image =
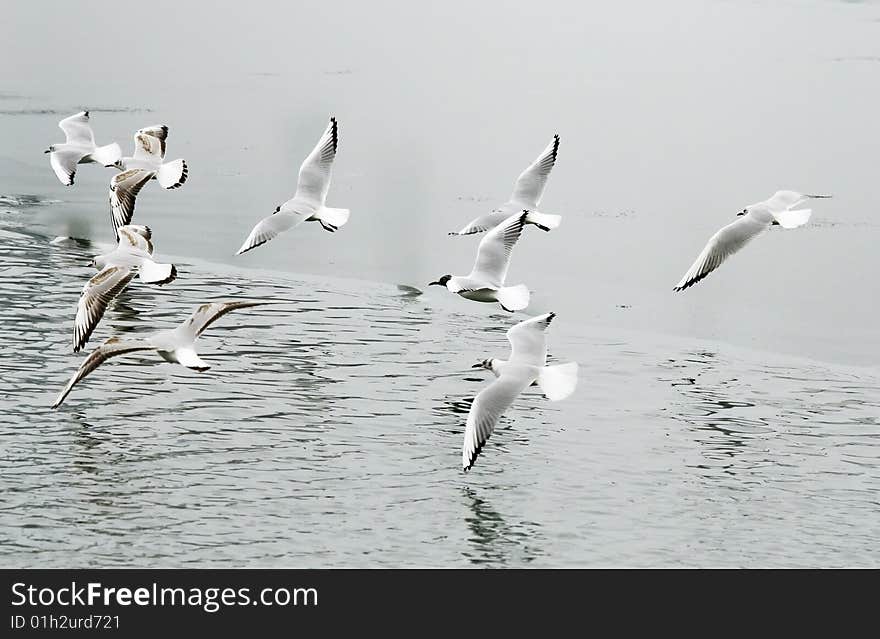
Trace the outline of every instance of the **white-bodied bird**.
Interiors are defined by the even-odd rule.
[[[259,222],[253,229],[237,253],[241,254],[267,242],[283,232],[291,229],[306,221],[318,221],[326,231],[334,232],[348,221],[350,212],[348,209],[326,207],[325,204],[331,180],[332,166],[337,153],[338,141],[338,126],[336,118],[331,117],[328,125],[316,146],[302,164],[299,171],[297,189],[294,197],[276,208],[273,214]]]
[[[66,137],[65,143],[51,145],[44,153],[50,153],[50,163],[55,173],[62,184],[68,186],[73,185],[77,164],[97,163],[107,167],[115,166],[122,154],[120,146],[116,142],[100,147],[96,146],[93,132],[89,124],[89,111],[83,111],[58,122]]]
[[[128,284],[137,275],[145,284],[162,285],[173,281],[177,275],[176,267],[172,264],[163,264],[153,261],[153,246],[151,240],[151,230],[144,226],[127,225],[119,228],[117,247],[109,253],[98,256],[92,260],[91,265],[99,269],[98,273],[87,282],[83,288],[78,304],[74,324],[73,349],[76,353],[83,347],[102,318],[109,304]]]
[[[554,135],[553,139],[537,159],[521,173],[517,180],[512,194],[508,202],[486,214],[473,220],[459,231],[449,233],[449,235],[467,235],[489,231],[510,216],[524,209],[530,211],[525,223],[533,224],[545,231],[558,227],[562,216],[542,213],[537,210],[543,194],[550,173],[556,162],[560,140],[559,135]]]
[[[111,178],[109,199],[114,230],[131,222],[134,213],[136,197],[146,183],[154,178],[164,189],[174,189],[184,184],[188,176],[188,168],[185,160],[181,159],[165,162],[166,143],[168,127],[164,125],[156,125],[139,129],[134,136],[134,156],[121,158],[115,165],[122,171]]]
[[[75,385],[108,359],[115,356],[138,351],[155,351],[166,361],[179,364],[202,373],[210,366],[200,359],[195,349],[195,342],[205,329],[220,317],[233,310],[267,304],[271,302],[256,302],[234,301],[209,303],[200,306],[178,327],[157,332],[148,337],[140,339],[122,339],[114,337],[107,340],[90,354],[71,378],[52,406],[56,408],[63,402]]]
[[[468,276],[443,275],[440,279],[428,284],[444,286],[450,291],[470,300],[482,302],[497,302],[506,310],[511,312],[523,309],[528,306],[530,295],[528,288],[523,284],[512,286],[505,286],[505,280],[510,262],[512,248],[519,238],[530,212],[523,210],[495,227],[481,239],[472,271]]]
[[[574,391],[577,383],[578,364],[574,362],[550,366],[546,365],[547,351],[546,330],[556,314],[551,312],[520,322],[506,332],[512,348],[510,357],[507,361],[495,358],[487,359],[473,367],[491,370],[497,379],[476,395],[468,414],[462,451],[462,467],[465,472],[472,467],[486,442],[493,432],[500,417],[522,391],[532,385],[538,385],[549,400],[554,401],[565,399]]]
[[[738,251],[750,241],[768,230],[771,226],[778,225],[786,229],[796,228],[807,223],[811,214],[811,209],[793,209],[799,204],[809,199],[830,198],[830,195],[806,195],[791,191],[778,191],[770,199],[748,206],[738,213],[738,219],[724,227],[713,235],[694,263],[674,288],[675,291],[681,291],[695,284],[719,267],[726,258]]]

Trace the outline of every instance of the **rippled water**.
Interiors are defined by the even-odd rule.
[[[48,406],[82,358],[69,348],[74,305],[96,248],[85,242],[59,242],[25,230],[29,204],[2,216],[0,257],[2,397],[0,431],[4,467],[0,547],[4,566],[143,566],[758,565],[876,565],[880,532],[880,400],[876,370],[835,366],[712,344],[587,326],[562,316],[552,328],[551,358],[581,362],[581,384],[572,398],[552,405],[533,389],[520,396],[469,475],[458,470],[463,426],[471,397],[489,381],[469,368],[479,358],[507,353],[504,332],[514,318],[442,296],[425,295],[407,287],[245,270],[178,260],[180,279],[160,290],[133,283],[99,325],[90,347],[109,336],[174,325],[203,301],[239,297],[279,300],[279,304],[230,314],[211,327],[198,344],[211,369],[201,374],[146,356],[121,357],[106,364],[76,388],[58,412]]]

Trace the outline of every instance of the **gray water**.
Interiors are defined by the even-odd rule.
[[[880,532],[880,339],[878,333],[877,122],[880,105],[880,6],[876,3],[820,2],[541,3],[417,6],[339,2],[322,7],[231,5],[207,16],[195,7],[155,4],[157,13],[176,16],[143,42],[107,22],[135,24],[134,8],[96,3],[64,17],[18,2],[0,28],[4,84],[0,95],[0,359],[3,395],[0,399],[0,554],[3,566],[339,566],[878,565]],[[74,390],[60,411],[47,408],[83,358],[69,351],[71,324],[89,260],[111,241],[105,169],[83,165],[73,189],[60,186],[41,151],[61,138],[57,120],[88,107],[98,141],[129,145],[132,130],[161,121],[170,125],[169,156],[187,158],[191,178],[181,190],[143,189],[134,220],[152,226],[158,254],[178,264],[179,280],[158,290],[134,283],[108,312],[90,342],[175,325],[203,301],[239,297],[279,301],[225,316],[200,339],[200,352],[213,368],[200,374],[138,354],[107,363]],[[505,330],[520,318],[425,287],[437,275],[468,271],[476,241],[444,235],[506,197],[514,179],[557,131],[563,142],[541,209],[565,215],[562,228],[548,235],[529,228],[515,250],[509,282],[526,282],[535,292],[529,314],[555,309],[550,358],[581,363],[579,388],[568,400],[551,404],[532,388],[519,397],[467,476],[458,469],[463,427],[470,400],[489,380],[469,367],[484,357],[507,355]],[[242,257],[232,255],[255,222],[292,194],[297,167],[333,113],[340,119],[340,147],[328,204],[352,209],[351,223],[333,236],[308,224]],[[684,295],[670,291],[707,239],[738,210],[780,188],[833,193],[803,230],[769,233]],[[62,51],[46,33],[76,32],[80,46]]]

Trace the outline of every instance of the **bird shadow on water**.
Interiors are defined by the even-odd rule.
[[[500,565],[529,563],[543,555],[536,539],[539,535],[538,524],[531,522],[522,522],[517,525],[512,525],[472,488],[462,487],[462,493],[470,512],[465,518],[469,533],[468,538],[468,549],[462,553],[470,563],[477,565]]]

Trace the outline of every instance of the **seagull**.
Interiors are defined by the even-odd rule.
[[[475,264],[470,274],[466,276],[443,275],[440,279],[428,284],[444,286],[450,291],[470,300],[482,302],[499,302],[502,308],[510,312],[523,309],[528,306],[530,295],[528,288],[523,284],[506,287],[504,283],[509,266],[512,248],[519,238],[530,211],[524,210],[509,217],[502,223],[496,226],[482,238],[479,244]]]
[[[52,406],[56,409],[71,391],[75,385],[108,359],[115,356],[138,351],[155,351],[166,361],[179,364],[196,371],[202,372],[209,369],[208,364],[200,359],[195,349],[195,342],[205,329],[223,315],[233,310],[267,304],[271,302],[232,301],[202,304],[181,324],[176,328],[159,331],[146,338],[138,339],[122,339],[115,337],[110,338],[90,354],[71,378]]]
[[[134,136],[134,149],[133,156],[119,159],[115,166],[122,171],[110,179],[110,202],[112,222],[115,230],[130,223],[134,213],[136,196],[149,180],[156,179],[164,189],[175,189],[184,184],[188,176],[187,162],[181,158],[165,163],[166,142],[168,127],[164,125],[155,125],[137,130]]]
[[[316,146],[302,164],[299,170],[297,189],[294,197],[276,208],[272,215],[265,218],[256,225],[237,253],[242,254],[267,242],[281,233],[297,226],[304,221],[318,221],[326,231],[334,232],[348,221],[351,212],[347,209],[325,207],[325,203],[331,180],[332,165],[337,153],[338,139],[338,127],[336,118],[331,117],[328,125]]]
[[[778,191],[769,199],[746,207],[738,213],[739,219],[722,228],[712,236],[694,263],[674,288],[675,291],[681,291],[695,284],[719,267],[725,259],[742,248],[750,241],[775,225],[788,229],[796,228],[807,223],[811,215],[811,209],[794,209],[795,206],[808,200],[830,198],[830,195],[816,195],[802,194],[792,191]]]
[[[59,126],[66,136],[65,143],[51,145],[44,153],[50,153],[50,163],[56,175],[63,185],[68,186],[73,185],[77,164],[96,163],[101,164],[106,167],[114,166],[122,154],[120,147],[116,142],[105,146],[97,147],[95,143],[93,131],[89,125],[89,111],[83,111],[59,121]]]
[[[152,233],[149,227],[129,225],[118,228],[118,245],[112,252],[95,257],[90,264],[100,271],[84,285],[78,304],[74,324],[73,349],[76,353],[83,347],[102,318],[109,304],[126,287],[136,274],[145,284],[162,285],[173,281],[177,275],[176,267],[172,264],[160,264],[153,261],[153,246],[151,240]]]
[[[485,360],[471,368],[482,368],[492,371],[497,379],[475,396],[468,415],[462,451],[462,466],[464,471],[469,470],[494,430],[500,416],[523,390],[532,385],[538,385],[550,401],[562,400],[572,394],[577,384],[578,364],[574,362],[550,366],[546,366],[547,350],[546,330],[556,315],[551,312],[520,322],[507,331],[507,336],[512,348],[510,357],[507,361],[494,358]]]
[[[459,231],[448,234],[461,236],[485,232],[495,227],[513,214],[524,209],[531,211],[525,221],[545,231],[558,227],[561,222],[561,216],[541,213],[537,209],[541,199],[550,173],[556,162],[560,139],[558,133],[536,160],[520,174],[515,184],[513,192],[508,202],[486,214],[473,220]]]

